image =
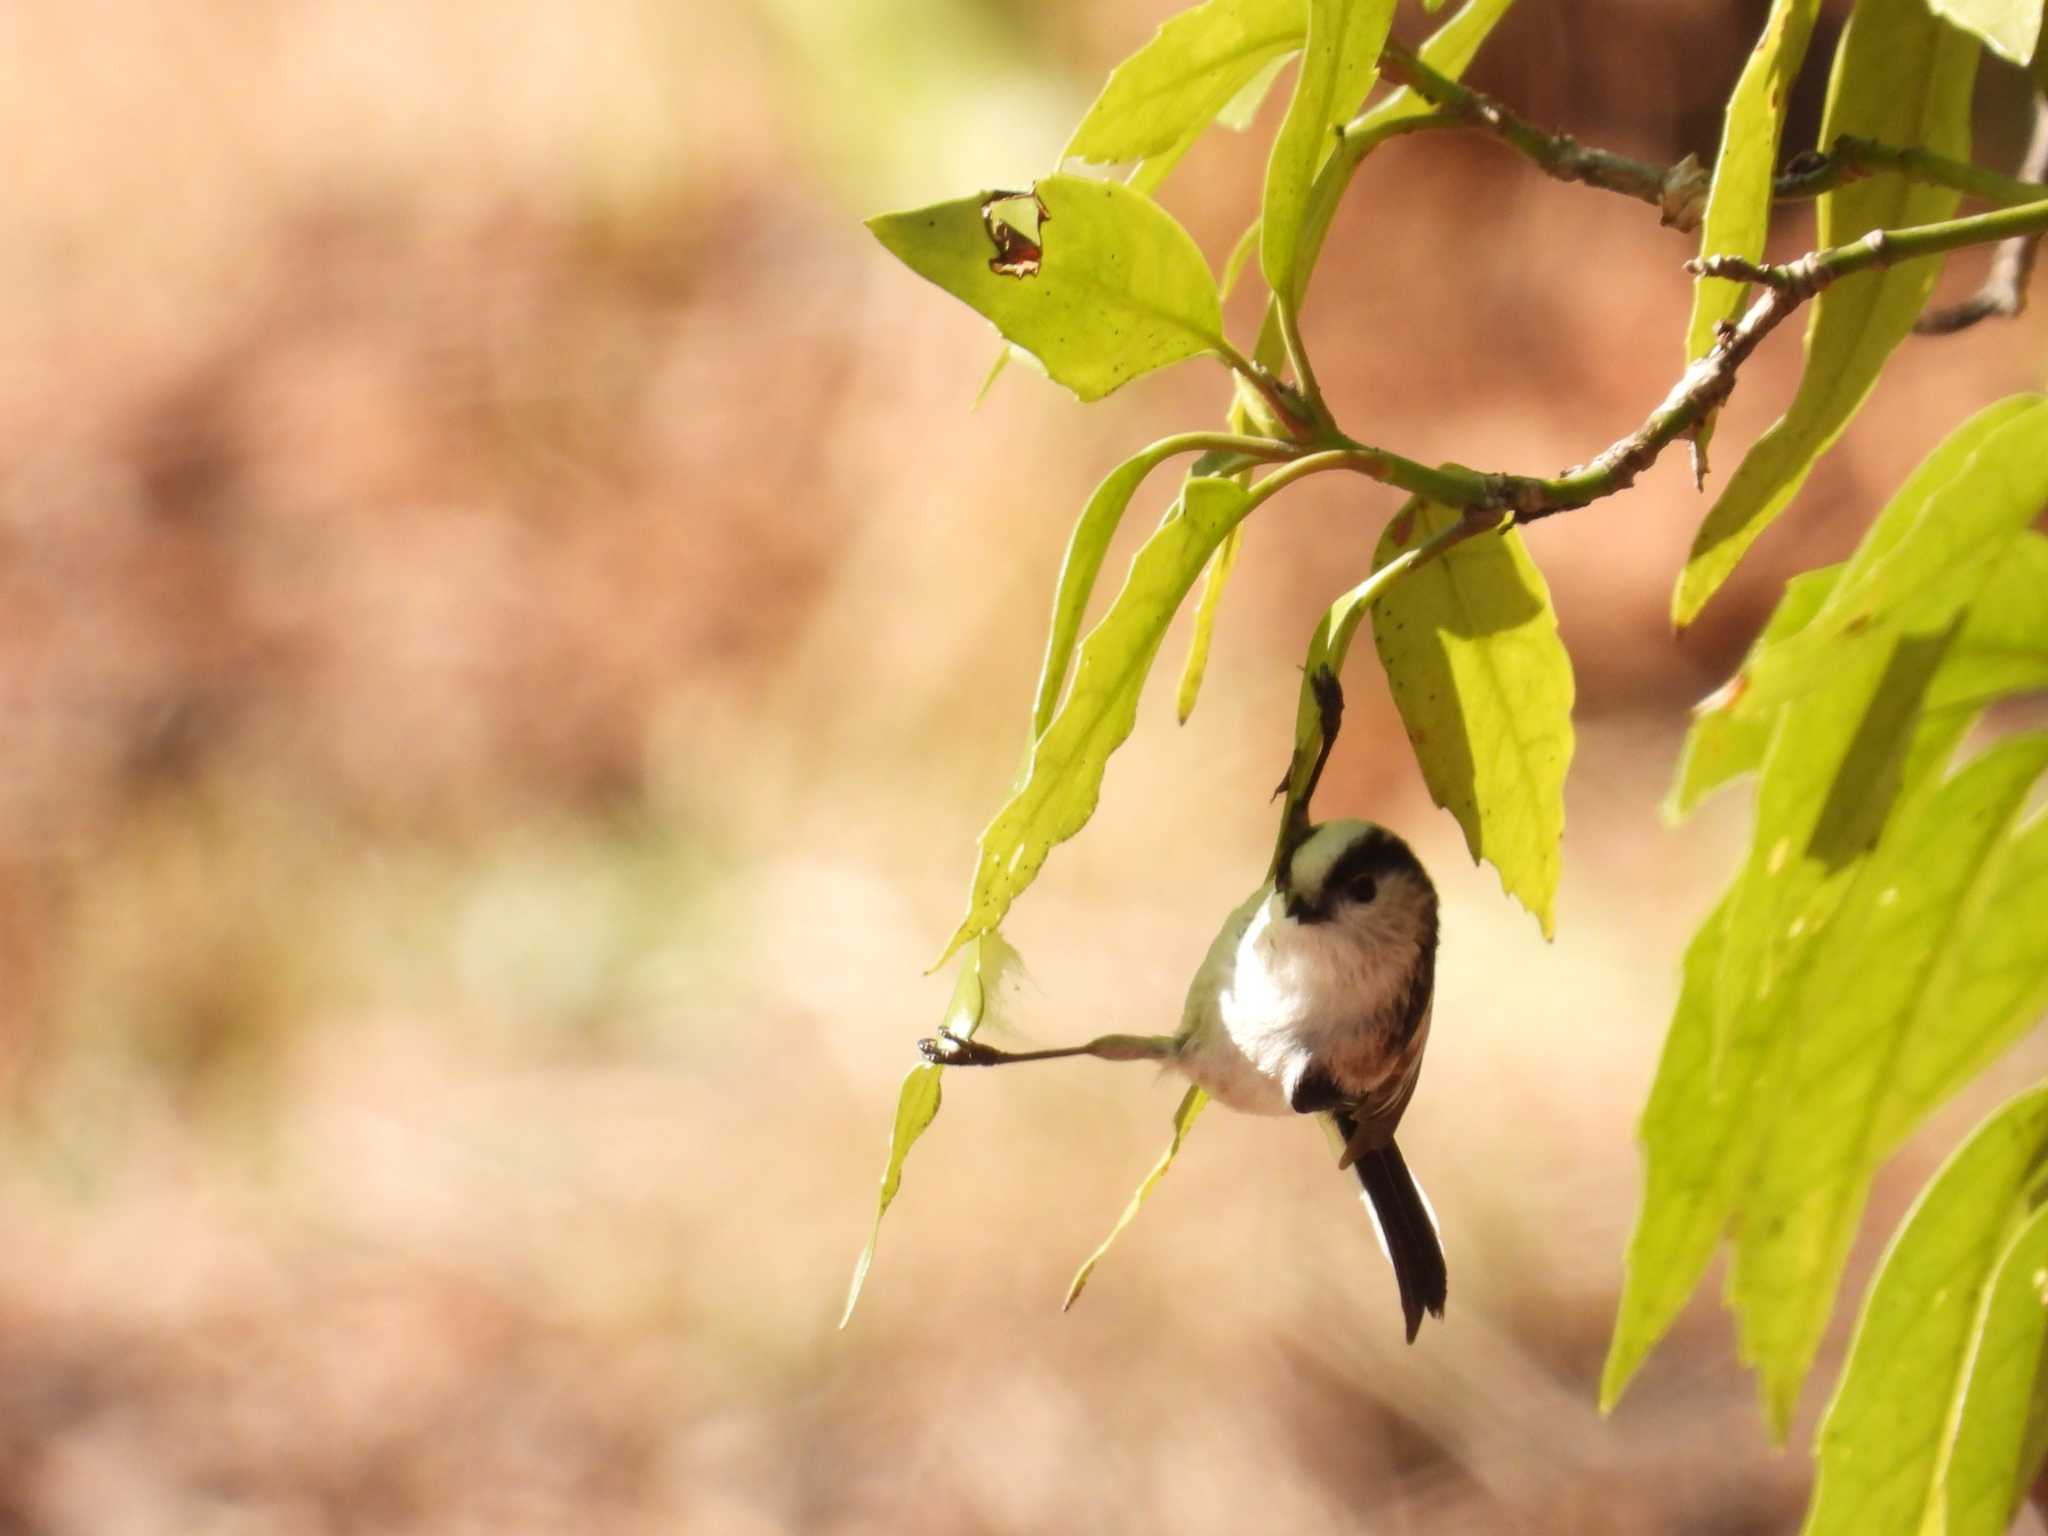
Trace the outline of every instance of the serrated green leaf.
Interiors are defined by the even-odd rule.
[[[1932,632],[1972,604],[2048,500],[2048,399],[2024,395],[1996,403],[1964,423],[1918,467],[1884,509],[1812,621],[1745,668],[1744,704],[1764,708],[1826,684],[1852,647],[1888,645],[1898,633]]]
[[[1078,832],[1095,810],[1107,760],[1133,729],[1139,695],[1167,628],[1211,554],[1251,507],[1250,492],[1232,480],[1197,477],[1186,482],[1179,507],[1137,552],[1125,584],[1098,625],[1081,645],[1071,692],[1034,743],[1024,779],[982,834],[979,860],[967,913],[946,952],[995,926],[1035,876],[1053,846]]]
[[[1108,1235],[1078,1269],[1063,1302],[1062,1311],[1070,1309],[1082,1292],[1098,1264],[1135,1218],[1142,1206],[1169,1170],[1183,1143],[1188,1130],[1208,1100],[1201,1088],[1190,1086],[1174,1114],[1172,1136],[1168,1147],[1135,1192]]]
[[[1765,756],[1757,832],[1744,867],[1689,946],[1681,991],[1640,1132],[1647,1167],[1644,1197],[1629,1250],[1626,1281],[1602,1386],[1603,1409],[1611,1409],[1648,1353],[1669,1329],[1692,1292],[1750,1185],[1770,1129],[1779,1118],[1789,1076],[1782,1063],[1797,1036],[1772,1001],[1793,980],[1771,941],[1798,919],[1819,929],[1858,865],[1801,854],[1827,814],[1842,825],[1879,820],[1895,801],[1923,796],[1972,717],[1964,710],[1922,719],[1915,710],[1931,658],[1923,655],[1904,668],[1867,658],[1820,697],[1778,710]],[[1753,1006],[1729,1007],[1727,988],[1737,989]]]
[[[2048,688],[2048,605],[2042,598],[2048,591],[2048,537],[2030,530],[2008,544],[1996,568],[1972,604],[1956,642],[1929,689],[1927,708],[1978,708],[2003,697]]]
[[[2042,23],[2043,0],[1928,0],[1933,13],[1981,39],[1986,46],[2011,63],[2024,67],[2035,55]]]
[[[1128,505],[1145,478],[1165,460],[1187,450],[1172,438],[1154,444],[1117,467],[1097,486],[1076,522],[1065,553],[1055,595],[1054,609],[1033,708],[1032,739],[1044,733],[1058,706],[1087,607],[1109,547]]]
[[[1888,652],[1861,650],[1845,660],[1831,684],[1780,711],[1763,761],[1751,848],[1729,892],[1729,926],[1717,988],[1716,1040],[1728,1040],[1738,1018],[1754,1019],[1775,1013],[1792,936],[1816,932],[1824,924],[1906,788],[1943,760],[1965,721],[1922,718],[1925,693],[1955,636],[1953,628],[1938,635],[1901,637]]]
[[[1494,863],[1505,890],[1535,915],[1546,937],[1552,936],[1564,817],[1563,786],[1573,746],[1573,677],[1545,584],[1515,529],[1460,544],[1389,589],[1372,608],[1373,633],[1392,693],[1432,797],[1459,821],[1474,859]],[[1425,502],[1389,523],[1374,563],[1379,564],[1459,521],[1461,513]]]
[[[928,1063],[911,1068],[901,1087],[871,1232],[853,1272],[839,1327],[845,1328],[853,1315],[875,1255],[882,1221],[900,1189],[903,1166],[912,1147],[934,1121],[941,1106],[942,1067]],[[1001,998],[1014,977],[1022,973],[1022,956],[998,932],[982,935],[963,955],[941,1030],[968,1039],[997,1012]]]
[[[2048,1148],[2048,1086],[2021,1094],[1990,1116],[1952,1156],[1914,1205],[1885,1256],[1856,1327],[1842,1381],[1816,1436],[1817,1481],[1803,1536],[1887,1536],[1941,1529],[1954,1432],[1983,1323],[1985,1294],[2001,1257],[2035,1205]]]
[[[1692,722],[1681,750],[1678,773],[1665,805],[1666,818],[1675,821],[1689,814],[1708,794],[1737,777],[1755,772],[1762,762],[1776,717],[1775,712],[1743,708],[1746,677],[1771,648],[1799,632],[1814,617],[1843,570],[1838,565],[1803,573],[1788,580],[1784,594],[1732,682],[1694,708]]]
[[[1177,693],[1177,719],[1183,726],[1192,715],[1206,670],[1216,614],[1242,541],[1243,524],[1231,530],[1210,560],[1196,613],[1194,626]]]
[[[1722,254],[1757,260],[1763,253],[1772,203],[1772,187],[1787,101],[1802,64],[1818,8],[1818,0],[1774,0],[1760,37],[1728,99],[1723,135],[1702,223],[1701,256]],[[1741,309],[1747,285],[1726,279],[1704,276],[1697,279],[1686,342],[1687,363],[1704,356],[1714,343],[1717,325],[1732,319]]]
[[[992,270],[1002,257],[989,224],[1005,217],[1007,202],[1030,202],[1028,195],[984,194],[870,219],[867,225],[881,243],[911,269],[988,317],[1007,341],[1031,354],[1053,379],[1085,401],[1098,399],[1143,373],[1222,347],[1220,306],[1211,272],[1190,235],[1156,203],[1123,185],[1065,174],[1040,179],[1033,191],[1044,209],[1034,270],[1018,275]]]
[[[1601,1412],[1610,1412],[1637,1370],[1682,1310],[1718,1246],[1740,1187],[1738,1171],[1746,1162],[1734,1150],[1753,1122],[1748,1100],[1753,1087],[1768,1083],[1767,1062],[1773,1042],[1757,1030],[1740,1031],[1726,1046],[1718,1086],[1714,1069],[1714,994],[1726,919],[1725,902],[1702,923],[1685,954],[1682,987],[1638,1133],[1645,1161],[1645,1189],[1627,1254],[1623,1290],[1601,1384]]]
[[[1991,1018],[1960,1013],[1957,985],[1986,946],[2009,959],[2015,925],[2038,941],[2039,896],[2019,909],[1993,910],[2012,821],[2048,761],[2048,734],[2007,741],[1973,762],[1898,819],[1824,928],[1792,937],[1794,982],[1782,990],[1770,1027],[1788,1034],[1782,1104],[1744,1200],[1728,1294],[1740,1320],[1744,1356],[1757,1367],[1772,1421],[1782,1435],[1824,1331],[1872,1179],[1882,1161],[1937,1103],[1897,1070],[1910,1043],[1941,1058],[1992,1030],[2005,1037],[2033,1020],[2030,1012],[2015,1017],[2001,988]],[[2037,943],[2036,971],[2048,978],[2048,952]]]
[[[1692,622],[1751,545],[1797,492],[1819,456],[1832,444],[1866,398],[1891,351],[1909,332],[1938,276],[1940,260],[1932,257],[1854,276],[1825,289],[1813,304],[1806,339],[1806,364],[1798,390],[1785,415],[1752,446],[1700,528],[1673,596],[1673,619],[1681,627]],[[1848,134],[1895,144],[1911,144],[1958,159],[1968,159],[1970,93],[1979,51],[1975,39],[1933,18],[1922,0],[1858,0],[1837,50],[1820,143]],[[1817,245],[1835,247],[1870,231],[1938,221],[1953,214],[1959,195],[1951,189],[1885,175],[1853,181],[1819,199]]]
[[[1269,157],[1261,215],[1260,266],[1273,293],[1298,299],[1311,261],[1303,261],[1302,237],[1314,178],[1335,145],[1334,131],[1356,113],[1377,76],[1379,57],[1391,23],[1393,0],[1309,0],[1307,34],[1293,96]]]
[[[1946,1536],[2000,1536],[2009,1529],[2042,1461],[2043,1402],[2048,1399],[2048,1206],[2039,1206],[2014,1236],[1999,1259],[1988,1287],[1945,1477]]]
[[[1306,0],[1211,0],[1168,19],[1145,45],[1116,67],[1070,139],[1062,155],[1102,164],[1119,164],[1162,155],[1219,117],[1253,81],[1302,45],[1306,26]]]

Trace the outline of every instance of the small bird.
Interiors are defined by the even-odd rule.
[[[1355,819],[1304,827],[1274,876],[1228,917],[1191,984],[1178,1033],[1170,1036],[1107,1035],[1076,1047],[1011,1053],[949,1034],[918,1042],[927,1059],[944,1065],[987,1066],[1078,1056],[1114,1061],[1151,1060],[1174,1068],[1231,1109],[1254,1114],[1328,1114],[1343,1145],[1339,1166],[1355,1168],[1397,1280],[1410,1343],[1426,1310],[1441,1318],[1447,1295],[1447,1269],[1434,1217],[1394,1141],[1395,1131],[1416,1087],[1431,1022],[1439,902],[1427,873],[1405,841],[1383,827]]]

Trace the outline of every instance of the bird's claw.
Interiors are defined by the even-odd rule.
[[[917,1048],[926,1061],[936,1065],[951,1066],[988,1065],[994,1058],[987,1047],[980,1046],[966,1038],[948,1033],[942,1033],[936,1037],[921,1039],[917,1042]]]

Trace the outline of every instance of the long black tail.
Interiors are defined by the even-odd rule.
[[[1354,1166],[1373,1209],[1383,1244],[1395,1272],[1410,1344],[1416,1339],[1424,1309],[1441,1319],[1447,1298],[1447,1267],[1438,1232],[1425,1202],[1396,1144],[1391,1140],[1381,1148],[1361,1154]]]

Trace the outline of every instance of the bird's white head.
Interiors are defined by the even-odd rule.
[[[1437,940],[1437,895],[1426,872],[1406,842],[1382,826],[1358,820],[1338,820],[1318,826],[1293,851],[1275,884],[1281,915],[1299,928],[1298,942],[1358,948],[1391,964],[1433,961]]]

